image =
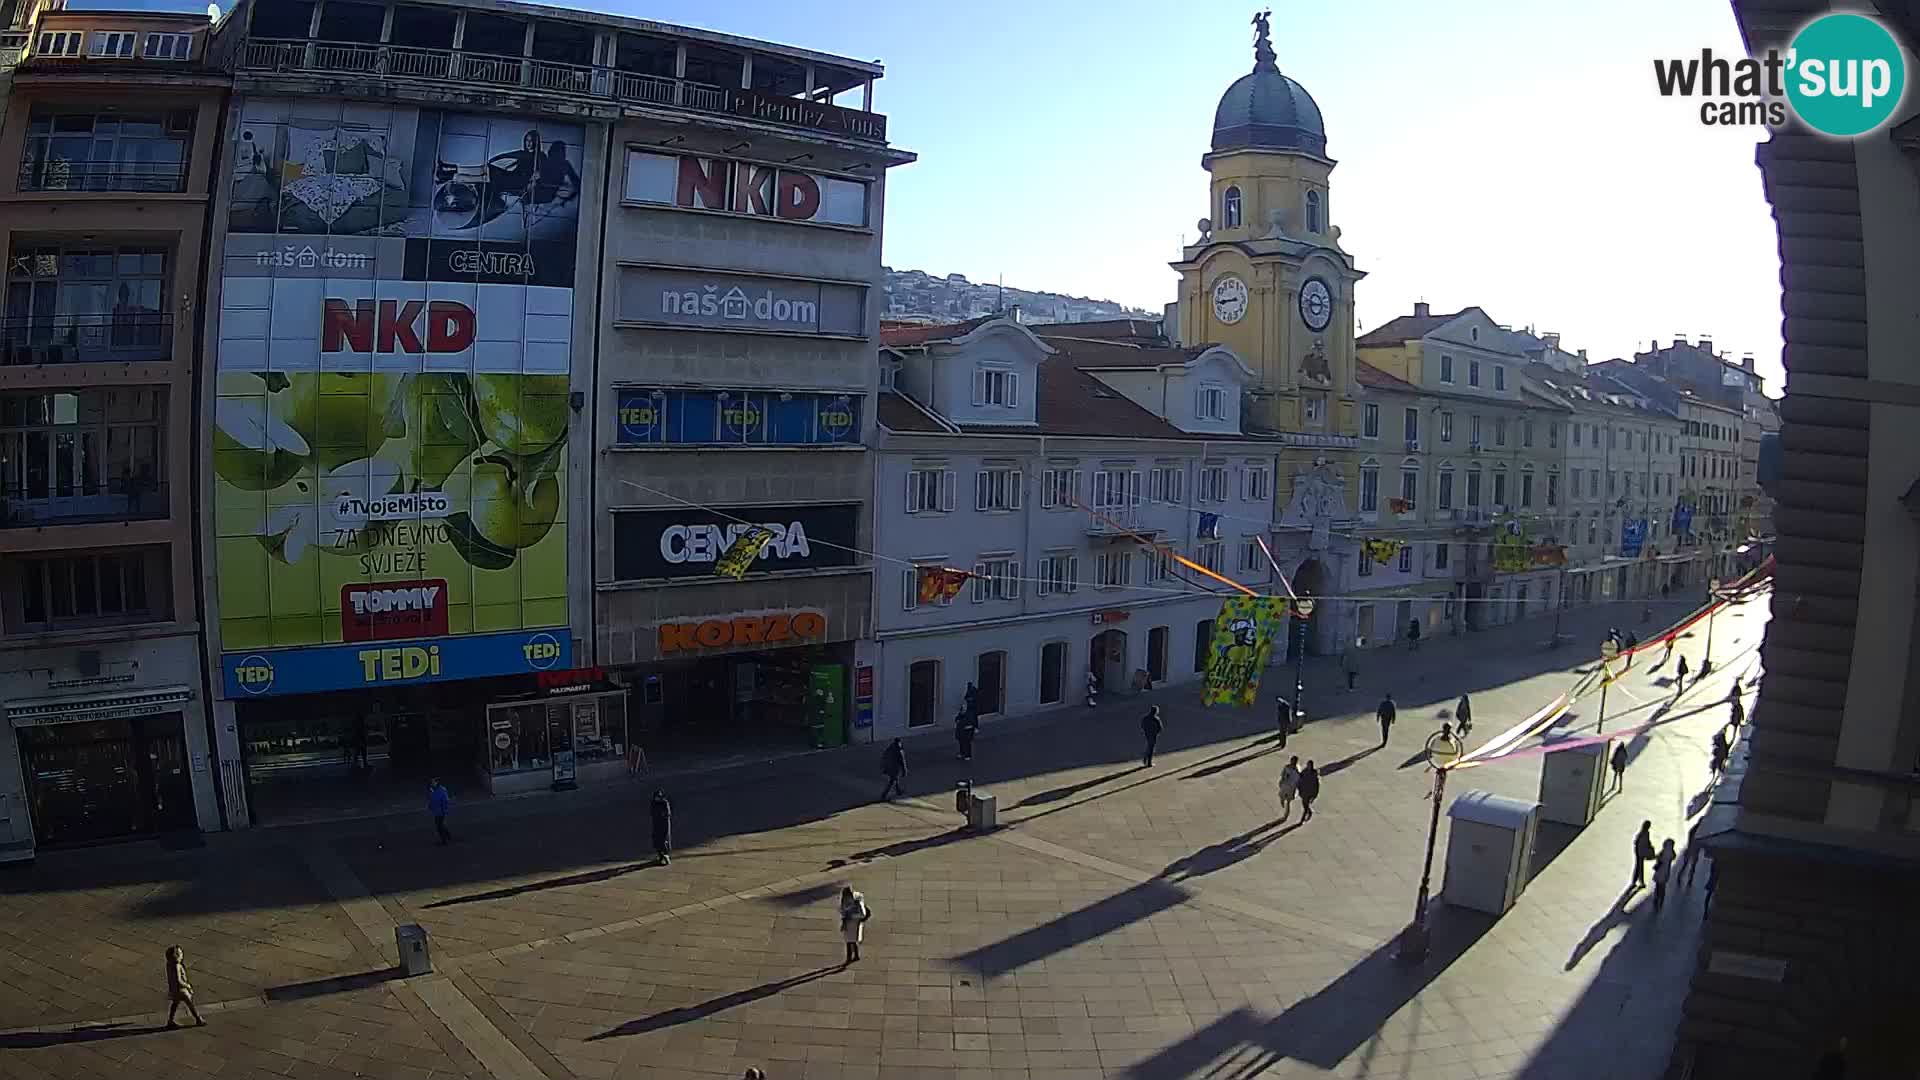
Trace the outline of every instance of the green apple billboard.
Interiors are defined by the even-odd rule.
[[[211,449],[220,637],[229,696],[242,697],[515,673],[568,665],[567,480],[572,322],[582,144],[579,127],[533,120],[311,99],[257,98],[246,102],[234,139]]]

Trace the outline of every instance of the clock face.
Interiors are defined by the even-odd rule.
[[[1231,325],[1239,322],[1246,314],[1249,295],[1248,288],[1242,280],[1232,274],[1217,279],[1212,291],[1212,301],[1216,317],[1221,323]]]
[[[1309,329],[1315,332],[1323,331],[1330,323],[1333,307],[1333,299],[1330,289],[1321,278],[1309,278],[1301,288],[1298,301],[1301,317]]]

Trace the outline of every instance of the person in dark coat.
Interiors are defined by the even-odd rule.
[[[1699,832],[1704,818],[1695,822],[1690,829],[1686,841],[1686,846],[1680,862],[1681,883],[1683,887],[1690,888],[1693,882],[1700,859],[1707,853],[1699,839]]]
[[[1397,707],[1390,691],[1383,698],[1377,709],[1377,716],[1381,732],[1380,745],[1384,746],[1388,743],[1391,727],[1397,718]]]
[[[1658,855],[1650,835],[1651,821],[1644,821],[1633,842],[1635,862],[1631,888],[1644,888],[1646,884],[1645,875],[1646,864]]]
[[[440,845],[444,845],[451,843],[452,837],[446,825],[446,819],[450,810],[450,794],[440,779],[436,777],[430,781],[428,805],[430,814],[433,818]]]
[[[968,682],[963,693],[963,706],[966,713],[970,716],[978,716],[978,700],[979,692],[974,683]]]
[[[894,738],[883,753],[883,773],[887,779],[887,784],[882,793],[881,798],[889,801],[897,794],[905,794],[902,781],[908,770],[905,752],[900,739]]]
[[[965,709],[957,716],[955,722],[955,736],[958,748],[958,759],[964,761],[972,761],[974,741],[979,727],[978,715],[971,709]]]
[[[1626,744],[1622,742],[1617,744],[1610,758],[1610,762],[1614,776],[1614,787],[1616,791],[1623,789],[1624,775],[1629,761]]]
[[[1140,722],[1144,741],[1143,762],[1144,767],[1151,767],[1158,739],[1165,728],[1157,705],[1151,706]]]
[[[1286,697],[1276,697],[1276,724],[1279,735],[1278,745],[1283,749],[1286,745],[1293,726],[1293,709],[1291,703]]]
[[[1730,746],[1724,730],[1715,732],[1712,739],[1710,755],[1710,774],[1712,778],[1717,780],[1725,770],[1730,750]]]
[[[1421,635],[1421,625],[1417,619],[1409,621],[1408,628],[1408,637],[1410,650],[1418,651]]]
[[[1690,670],[1686,657],[1682,655],[1679,660],[1676,672],[1675,682],[1676,700],[1684,686],[1685,682]]]
[[[650,806],[652,829],[652,840],[657,859],[657,865],[666,865],[670,863],[670,855],[672,843],[672,810],[670,802],[663,790],[656,789],[652,797]]]
[[[1730,695],[1730,725],[1736,733],[1745,723],[1746,716],[1743,702],[1740,696],[1739,687],[1737,681]]]
[[[1314,762],[1309,760],[1299,776],[1298,787],[1298,795],[1303,807],[1302,823],[1310,820],[1314,816],[1313,805],[1321,790],[1320,774]]]
[[[1455,709],[1458,734],[1463,739],[1469,735],[1472,725],[1471,701],[1468,694],[1463,693],[1459,699]]]

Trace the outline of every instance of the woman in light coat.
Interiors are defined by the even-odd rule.
[[[1300,776],[1298,756],[1293,756],[1283,769],[1278,782],[1278,794],[1281,810],[1280,820],[1286,820],[1290,817],[1292,805],[1297,793]]]
[[[871,918],[871,912],[862,895],[849,886],[842,887],[839,910],[841,931],[846,947],[845,965],[860,960],[860,950],[866,921]]]

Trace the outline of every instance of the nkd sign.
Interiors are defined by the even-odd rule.
[[[625,196],[628,201],[762,217],[797,222],[855,227],[867,226],[868,183],[755,162],[646,152],[638,149],[628,151]]]

